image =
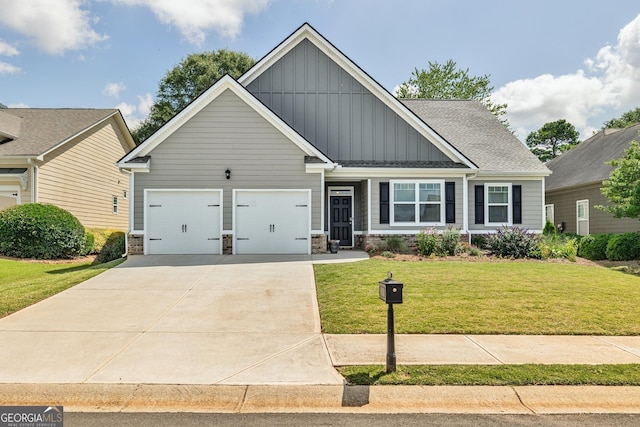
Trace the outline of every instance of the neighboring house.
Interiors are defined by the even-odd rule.
[[[454,226],[466,235],[490,233],[507,224],[541,232],[544,216],[544,179],[550,171],[478,101],[398,100],[306,23],[236,81],[226,75],[119,162],[119,167],[132,172],[132,204],[128,253],[232,253],[236,254],[325,252],[328,239],[339,240],[342,247],[364,247],[377,244],[388,235],[401,235],[411,240],[420,231],[432,227],[441,230]]]
[[[119,170],[114,164],[136,145],[119,111],[114,109],[56,109],[0,108],[0,209],[17,204],[34,203],[49,203],[69,211],[86,227],[127,229],[128,213],[129,174]]]
[[[639,141],[640,124],[624,129],[604,129],[560,156],[548,162],[547,166],[553,173],[546,181],[546,217],[555,224],[563,227],[565,232],[576,233],[582,235],[604,233],[620,233],[640,230],[640,223],[637,219],[625,218],[616,219],[612,214],[594,207],[610,204],[601,192],[602,182],[610,177],[613,168],[604,162],[623,157],[630,141],[634,140]]]

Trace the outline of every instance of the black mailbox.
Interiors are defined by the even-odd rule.
[[[403,304],[403,284],[392,279],[390,272],[387,278],[379,282],[379,298],[388,304]]]

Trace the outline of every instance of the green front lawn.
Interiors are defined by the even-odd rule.
[[[395,306],[395,333],[540,334],[639,335],[640,331],[638,308],[640,304],[640,277],[601,267],[564,262],[534,261],[431,261],[411,262],[371,259],[355,263],[315,265],[316,280],[323,333],[386,333],[387,306],[378,297],[378,282],[386,277],[388,271],[392,271],[394,280],[404,283],[404,304]]]
[[[102,264],[94,265],[90,262],[64,263],[49,263],[29,262],[0,259],[0,316],[1,318],[71,287],[121,263],[124,260],[117,260]]]

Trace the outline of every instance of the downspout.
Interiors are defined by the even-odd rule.
[[[30,187],[31,191],[30,200],[31,203],[37,203],[38,198],[37,195],[37,186],[36,184],[38,176],[39,170],[33,159],[29,157],[28,162],[31,167],[31,178]]]

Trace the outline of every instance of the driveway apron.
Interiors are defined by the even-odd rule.
[[[0,359],[0,383],[111,383],[186,384],[343,384],[343,379],[333,367],[321,333],[311,259],[307,256],[186,256],[132,256],[124,263],[70,289],[0,320],[0,338],[5,344]]]

